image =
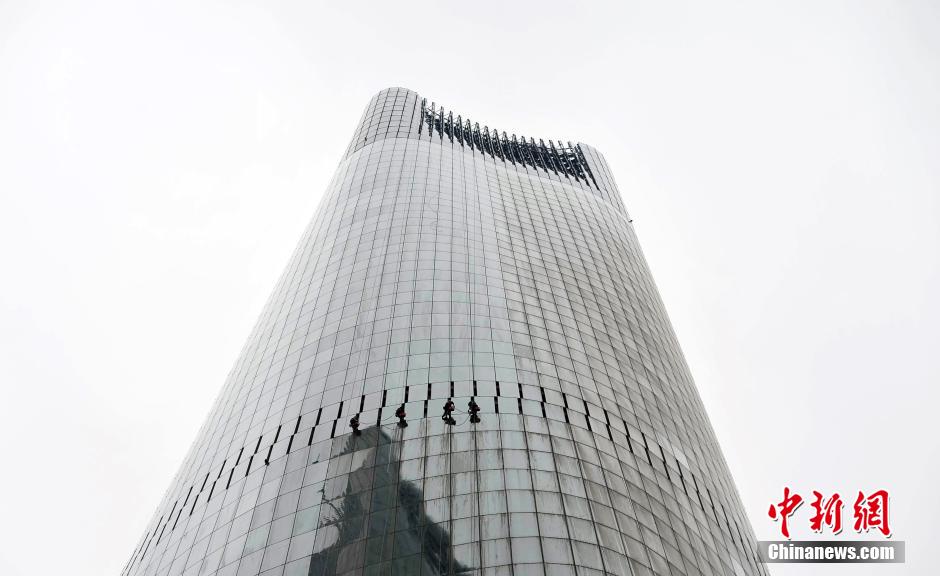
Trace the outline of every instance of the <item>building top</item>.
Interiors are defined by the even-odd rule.
[[[393,87],[381,91],[372,98],[356,130],[346,153],[346,157],[377,141],[392,138],[405,138],[436,142],[476,154],[538,177],[558,181],[589,192],[604,199],[625,215],[626,211],[612,175],[602,155],[590,145],[559,140],[547,140],[498,130],[446,109],[408,89]]]

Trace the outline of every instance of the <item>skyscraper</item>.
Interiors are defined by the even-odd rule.
[[[189,453],[123,572],[127,575],[314,576],[338,574],[624,575],[669,574],[762,574],[751,530],[606,161],[590,146],[506,134],[446,110],[406,89],[390,88],[372,98],[320,206],[284,272]]]

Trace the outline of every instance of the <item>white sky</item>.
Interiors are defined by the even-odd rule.
[[[118,574],[163,495],[332,174],[368,99],[382,87],[402,85],[500,130],[590,143],[607,155],[758,536],[773,540],[779,529],[765,514],[786,483],[801,492],[890,489],[894,538],[907,541],[909,562],[903,566],[783,566],[774,574],[928,574],[937,550],[940,380],[940,6],[930,2],[896,1],[655,3],[466,2],[458,4],[267,2],[69,2],[0,0],[0,435],[2,439],[0,575],[15,576],[60,572],[88,575]],[[792,531],[809,537],[807,504]]]

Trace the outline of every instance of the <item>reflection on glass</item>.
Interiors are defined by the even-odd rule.
[[[424,492],[418,483],[402,479],[402,464],[396,452],[402,446],[401,429],[396,428],[394,438],[380,427],[364,429],[360,435],[349,435],[343,449],[334,459],[346,456],[356,456],[364,463],[341,477],[343,488],[337,498],[324,501],[321,508],[330,510],[325,525],[321,513],[321,525],[308,572],[308,576],[332,576],[362,567],[391,562],[392,574],[466,574],[471,572],[474,553],[462,548],[459,560],[456,556],[448,525],[454,523],[444,497],[426,503]],[[432,502],[438,506],[434,513],[429,513]],[[366,452],[371,453],[369,457],[362,456]]]

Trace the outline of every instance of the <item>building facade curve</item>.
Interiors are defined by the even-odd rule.
[[[753,533],[605,159],[591,146],[507,134],[438,106],[403,88],[389,88],[372,98],[320,205],[268,301],[196,439],[122,574],[128,576],[301,576],[407,574],[471,574],[502,576],[767,574],[758,559]]]

